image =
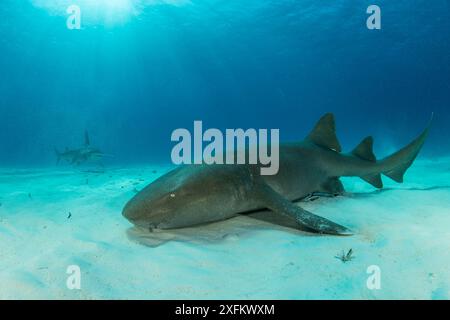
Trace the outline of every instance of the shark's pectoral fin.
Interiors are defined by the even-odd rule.
[[[258,188],[260,200],[263,205],[275,212],[295,219],[297,223],[319,233],[338,235],[352,235],[352,232],[347,228],[322,217],[316,215],[303,209],[290,201],[278,193],[269,186],[265,184],[261,184],[260,188]]]

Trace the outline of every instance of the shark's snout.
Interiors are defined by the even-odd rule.
[[[125,206],[122,212],[122,214],[128,221],[137,226],[143,226],[144,211],[143,210],[136,202],[134,199],[131,199]]]
[[[135,208],[135,207],[132,203],[133,200],[130,200],[125,206],[122,211],[122,215],[128,220],[131,222],[132,222],[138,218],[138,212]]]
[[[152,229],[157,229],[161,222],[163,217],[160,213],[156,204],[152,201],[145,200],[138,194],[128,202],[125,206],[122,211],[122,215],[129,221],[133,224],[137,226]]]

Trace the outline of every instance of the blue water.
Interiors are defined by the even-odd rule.
[[[205,127],[226,128],[279,128],[282,141],[302,139],[323,113],[332,111],[336,117],[338,135],[346,151],[354,147],[364,135],[374,134],[376,154],[405,144],[425,126],[432,112],[435,116],[434,126],[422,156],[447,155],[450,145],[450,76],[450,3],[446,0],[375,1],[381,8],[382,30],[366,29],[367,8],[373,1],[358,0],[334,1],[193,0],[179,1],[114,0],[112,6],[101,0],[95,9],[90,1],[2,0],[0,7],[0,166],[48,166],[56,163],[53,149],[82,145],[84,129],[89,131],[92,143],[113,156],[107,163],[117,164],[170,162],[171,132],[179,127],[192,128],[193,120],[202,120]],[[68,30],[66,8],[73,3],[80,4],[82,11],[82,30]]]

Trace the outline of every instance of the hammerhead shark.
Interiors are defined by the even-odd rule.
[[[429,126],[414,140],[405,147],[381,160],[377,160],[373,152],[373,137],[366,137],[351,153],[341,153],[341,146],[336,136],[334,117],[330,112],[321,118],[308,136],[301,142],[280,144],[280,164],[278,173],[274,175],[259,175],[259,164],[221,165],[217,164],[189,165],[181,166],[162,176],[135,195],[126,205],[123,210],[123,216],[138,227],[150,230],[158,230],[184,228],[227,219],[242,214],[268,209],[294,222],[299,229],[325,234],[338,235],[350,235],[354,233],[347,228],[310,212],[292,202],[316,193],[338,195],[345,191],[339,177],[358,176],[378,189],[383,187],[381,173],[399,183],[403,182],[403,176],[417,156],[428,134]]]
[[[62,159],[74,165],[79,165],[82,163],[92,160],[98,160],[106,156],[99,149],[91,146],[88,132],[85,130],[85,139],[84,144],[81,148],[72,149],[66,148],[64,152],[59,152],[56,148],[55,151],[57,158],[57,163],[59,163]]]

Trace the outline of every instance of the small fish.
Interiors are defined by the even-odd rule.
[[[305,202],[311,202],[316,200],[319,199],[319,196],[317,196],[313,194],[311,194],[307,195],[304,199],[301,199]]]
[[[72,215],[70,211],[67,218],[68,219],[70,219]]]
[[[346,262],[350,261],[354,258],[353,255],[353,250],[351,249],[346,253],[346,255],[344,251],[342,251],[341,255],[334,256],[336,257],[336,258],[341,260],[341,261],[345,263]]]

